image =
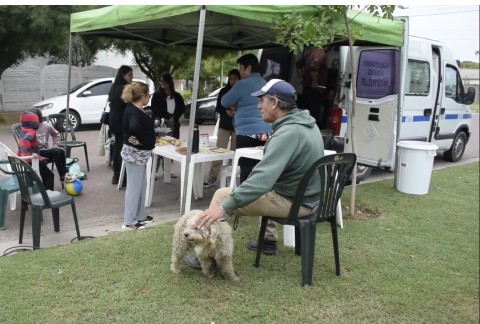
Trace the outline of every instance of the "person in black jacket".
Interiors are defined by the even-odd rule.
[[[151,157],[151,152],[155,145],[156,138],[154,128],[154,121],[144,112],[143,107],[148,104],[150,96],[148,87],[145,83],[139,82],[133,82],[125,86],[121,98],[127,103],[123,119],[123,136],[121,156],[125,163],[126,171],[129,180],[125,195],[125,204],[124,221],[122,229],[126,230],[131,229],[139,229],[144,228],[145,224],[152,221],[152,217],[146,215],[145,205],[145,201],[147,182],[146,171],[148,159]]]
[[[234,151],[236,147],[236,135],[232,120],[235,112],[235,107],[226,108],[221,105],[221,98],[242,78],[238,69],[233,69],[229,71],[227,85],[223,88],[220,91],[217,98],[216,111],[220,116],[219,125],[217,133],[217,139],[216,146],[220,148],[227,148],[229,141],[230,143],[230,150]],[[217,179],[223,162],[221,161],[213,161],[208,178],[203,185],[205,188],[213,186]]]
[[[185,105],[183,97],[179,93],[175,91],[173,78],[170,73],[162,73],[160,80],[160,85],[157,91],[153,95],[151,102],[151,106],[153,118],[164,118],[167,126],[172,128],[172,136],[178,139],[180,136],[180,122],[179,120],[181,116],[185,111]]]
[[[108,99],[110,103],[109,122],[109,132],[115,136],[115,142],[112,148],[112,153],[113,175],[111,183],[114,184],[118,184],[121,169],[122,159],[120,154],[123,143],[123,117],[126,105],[126,104],[121,98],[122,93],[125,85],[132,83],[133,77],[133,68],[123,65],[118,69],[116,77],[109,92]]]

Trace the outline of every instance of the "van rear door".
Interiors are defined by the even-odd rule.
[[[395,169],[396,124],[397,118],[398,96],[400,85],[400,51],[393,47],[354,47],[353,53],[354,59],[357,63],[355,124],[353,132],[358,163],[365,165],[390,169]],[[344,91],[346,99],[347,109],[351,110],[353,98],[352,90]],[[347,131],[346,151],[351,153],[351,135]],[[347,51],[345,67],[350,67],[348,55],[351,51]],[[347,75],[351,75],[347,68]]]

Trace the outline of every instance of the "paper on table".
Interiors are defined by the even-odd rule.
[[[209,137],[208,133],[204,133],[200,134],[200,141],[199,146],[202,147],[209,147]]]
[[[156,146],[160,146],[169,145],[170,143],[170,142],[164,139],[157,139],[155,143]]]
[[[187,154],[187,148],[185,147],[180,147],[182,148],[177,148],[175,151],[180,154],[185,155]]]
[[[211,152],[220,153],[226,153],[230,152],[230,150],[223,148],[214,148],[210,149]]]

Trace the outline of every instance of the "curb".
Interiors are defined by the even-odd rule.
[[[77,241],[75,230],[54,233],[56,232],[41,236],[41,249],[46,248],[57,247],[71,244]],[[83,237],[91,237],[95,238],[115,234],[122,233],[121,224],[111,224],[107,225],[88,228],[80,228],[80,232]],[[24,239],[22,244],[18,244],[18,240],[12,241],[0,242],[0,257],[9,250],[27,248],[31,249],[32,243],[32,237],[24,234]],[[179,218],[178,212],[160,215],[156,213],[151,213],[155,220],[155,221],[147,226],[147,228],[158,226],[178,220]],[[19,252],[13,252],[7,255],[13,255]]]

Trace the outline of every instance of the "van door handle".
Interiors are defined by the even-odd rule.
[[[424,109],[424,116],[431,116],[432,112],[432,109]]]
[[[440,113],[442,115],[446,114],[445,113],[445,108],[441,108]]]

